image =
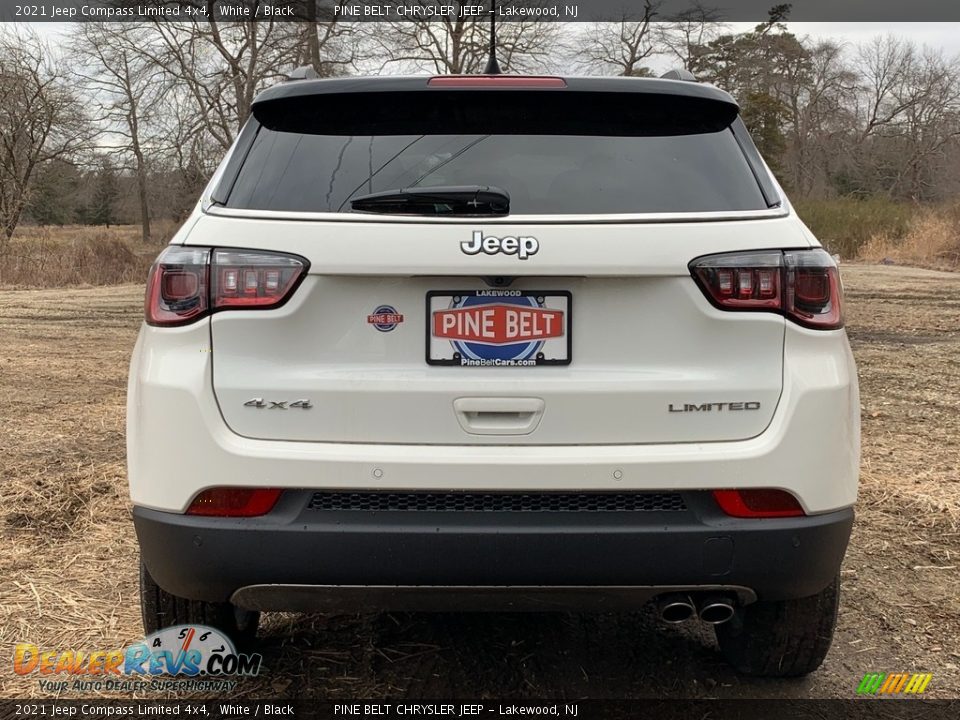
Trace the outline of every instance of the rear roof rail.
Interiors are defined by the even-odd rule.
[[[286,81],[293,81],[318,79],[319,75],[312,65],[305,65],[296,68],[286,75]]]
[[[697,80],[693,73],[684,68],[676,68],[667,71],[659,77],[662,79],[693,82],[697,82]]]

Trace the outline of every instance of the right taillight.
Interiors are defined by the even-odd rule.
[[[229,309],[266,309],[278,307],[288,300],[305,275],[310,264],[303,258],[290,254],[262,251],[170,246],[163,251],[152,266],[148,280],[145,304],[145,318],[148,325],[173,326],[191,323],[213,312]]]
[[[842,307],[842,290],[837,265],[825,249],[773,251],[727,253],[707,256],[696,259],[690,265],[691,272],[706,296],[717,307],[724,310],[777,312],[806,327],[817,329],[836,329],[843,326]]]

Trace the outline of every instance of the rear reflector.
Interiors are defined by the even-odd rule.
[[[806,515],[795,497],[786,491],[774,489],[742,489],[738,490],[713,490],[713,496],[723,512],[729,516],[741,518],[764,518],[801,516]]]
[[[499,75],[473,76],[449,75],[451,76],[436,76],[429,79],[428,85],[432,87],[461,88],[495,87],[502,88],[566,88],[566,83],[563,78],[547,76],[503,76]]]
[[[279,489],[224,487],[206,489],[196,496],[185,513],[189,515],[227,517],[252,517],[264,515],[272,509],[283,491]]]
[[[145,302],[145,318],[148,325],[175,326],[191,323],[215,311],[229,309],[264,309],[278,307],[288,300],[305,275],[310,264],[302,257],[274,252],[170,246],[160,254],[150,271]]]
[[[691,272],[706,296],[717,307],[724,310],[777,312],[803,326],[816,329],[836,329],[843,326],[842,309],[842,289],[836,264],[827,252],[819,248],[811,250],[728,253],[697,258],[690,265]]]

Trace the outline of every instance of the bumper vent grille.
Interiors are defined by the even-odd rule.
[[[675,512],[687,510],[681,494],[675,493],[456,493],[316,492],[311,498],[308,509],[323,511],[363,511],[386,512],[406,511],[427,512],[661,512]]]

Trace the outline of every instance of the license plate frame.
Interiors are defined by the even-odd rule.
[[[426,293],[425,358],[428,365],[470,367],[523,367],[566,366],[572,362],[572,295],[569,291],[551,290],[474,289],[470,290],[431,290]],[[469,307],[508,306],[505,310],[493,310],[493,320],[501,325],[508,324],[507,316],[520,323],[516,313],[508,314],[513,309],[536,311],[522,314],[530,326],[539,323],[536,327],[550,335],[537,338],[524,338],[516,343],[471,340],[437,335],[433,317],[437,312],[465,310]],[[558,312],[562,314],[560,335],[551,325]]]

